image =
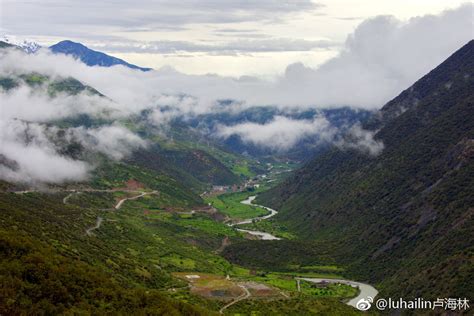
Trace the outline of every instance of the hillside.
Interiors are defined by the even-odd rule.
[[[29,86],[31,88],[38,89],[44,88],[48,95],[52,97],[59,93],[65,93],[69,95],[76,95],[80,93],[85,93],[105,97],[95,89],[82,83],[76,79],[71,77],[67,78],[50,78],[49,76],[34,72],[16,75],[9,74],[5,75],[0,75],[0,88],[6,91],[25,85]]]
[[[0,238],[2,260],[0,264],[1,275],[0,282],[0,290],[2,301],[0,312],[11,315],[22,314],[26,312],[30,314],[59,314],[76,313],[81,310],[96,314],[117,313],[177,314],[196,315],[208,315],[210,312],[198,307],[171,299],[156,290],[146,290],[138,288],[127,288],[96,267],[87,264],[83,261],[59,254],[45,243],[33,239],[21,233],[8,233],[1,231]]]
[[[277,188],[262,194],[259,201],[281,210],[276,219],[298,233],[300,238],[331,246],[329,254],[349,267],[348,274],[379,285],[385,295],[396,297],[414,297],[435,298],[442,294],[447,297],[473,297],[474,289],[471,280],[474,275],[473,220],[474,208],[474,106],[474,40],[456,52],[444,62],[382,108],[364,128],[376,130],[375,139],[384,142],[384,151],[378,156],[368,156],[357,151],[334,148],[313,160]]]

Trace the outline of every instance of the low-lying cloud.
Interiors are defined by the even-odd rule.
[[[344,134],[339,133],[345,126],[335,127],[322,115],[318,115],[310,119],[297,120],[281,116],[276,116],[269,122],[261,124],[252,122],[247,122],[229,126],[223,125],[218,125],[213,133],[214,137],[223,138],[228,138],[232,136],[238,136],[243,142],[258,146],[278,152],[285,152],[296,146],[302,141],[310,139],[313,144],[332,144],[344,150],[349,149],[354,149],[372,156],[376,156],[380,154],[384,147],[383,142],[375,139],[376,131],[372,131],[364,130],[359,123],[352,126],[348,126]]]
[[[34,93],[28,88],[23,87],[8,93],[0,93],[0,132],[0,179],[13,182],[26,183],[34,185],[44,183],[59,183],[71,181],[84,181],[95,166],[85,157],[74,157],[72,152],[68,156],[67,149],[69,145],[76,144],[89,153],[107,155],[110,159],[119,160],[129,154],[135,149],[146,146],[146,142],[126,128],[115,123],[95,128],[78,127],[74,128],[61,128],[47,124],[48,122],[85,113],[101,116],[105,115],[101,110],[110,106],[110,101],[104,98],[100,99],[86,95],[70,96],[60,96],[48,99],[45,95]],[[97,110],[91,106],[96,104]]]
[[[52,142],[47,138],[44,127],[37,124],[32,124],[17,120],[2,120],[0,122],[0,128],[2,132],[0,138],[1,149],[0,154],[3,161],[0,165],[0,174],[1,178],[7,181],[29,183],[46,182],[55,183],[76,180],[84,180],[90,168],[88,164],[83,161],[74,160],[70,158],[58,154],[57,150]]]
[[[317,135],[320,141],[329,141],[335,136],[336,130],[329,122],[326,118],[322,116],[316,117],[311,120],[297,120],[281,116],[275,116],[273,120],[265,124],[260,124],[252,122],[247,122],[230,126],[218,125],[215,132],[215,137],[227,138],[233,135],[237,135],[245,142],[279,151],[285,151],[290,149],[296,145],[300,140]]]
[[[137,135],[133,133],[129,130],[118,124],[92,129],[81,127],[69,130],[71,140],[77,139],[83,146],[92,151],[104,154],[115,160],[119,160],[130,154],[132,151],[146,146],[146,142]]]
[[[33,89],[24,84],[8,93],[2,93],[0,97],[1,103],[2,118],[14,118],[27,121],[40,122],[46,122],[63,118],[76,116],[82,114],[87,114],[97,118],[112,118],[120,116],[120,110],[114,102],[109,99],[100,96],[87,93],[83,93],[76,95],[61,93],[54,97],[48,95],[46,88],[37,88]]]
[[[382,141],[375,139],[376,131],[372,131],[364,130],[359,124],[355,124],[357,125],[352,126],[343,137],[335,140],[334,143],[337,146],[342,149],[354,149],[368,154],[372,156],[376,156],[380,154],[384,149],[384,145]]]

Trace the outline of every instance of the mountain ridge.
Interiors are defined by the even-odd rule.
[[[129,68],[144,71],[149,71],[153,69],[149,68],[145,68],[127,62],[119,58],[111,56],[102,52],[96,51],[91,49],[84,45],[80,43],[69,40],[63,40],[49,47],[50,50],[54,53],[61,53],[66,55],[70,55],[77,59],[81,60],[81,61],[89,66],[95,66],[110,67],[116,65],[122,65]]]

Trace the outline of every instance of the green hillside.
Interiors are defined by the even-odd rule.
[[[95,89],[78,81],[78,80],[71,77],[67,78],[57,78],[53,79],[49,76],[34,72],[28,73],[16,75],[0,76],[0,87],[7,91],[11,89],[16,88],[22,84],[25,84],[32,88],[45,88],[49,96],[53,97],[60,93],[65,93],[69,95],[76,95],[80,93],[87,93],[102,96],[104,96]]]
[[[87,264],[80,260],[61,255],[46,244],[33,239],[18,232],[10,233],[2,231],[0,235],[0,250],[2,259],[0,263],[0,296],[2,300],[0,307],[0,313],[9,315],[28,314],[74,314],[87,312],[93,314],[105,314],[109,313],[130,314],[143,313],[147,314],[202,315],[209,315],[210,311],[171,299],[156,290],[147,290],[140,288],[132,288],[122,285],[113,278],[96,267]]]
[[[472,278],[474,274],[473,222],[474,188],[474,41],[471,41],[383,108],[365,128],[380,128],[375,137],[384,142],[385,148],[379,156],[370,157],[357,151],[333,149],[312,161],[281,185],[261,195],[259,201],[281,210],[276,218],[298,234],[300,238],[312,240],[319,244],[330,245],[329,255],[349,267],[347,272],[353,276],[379,285],[384,294],[406,297],[436,298],[441,294],[447,297],[472,297],[474,293]]]

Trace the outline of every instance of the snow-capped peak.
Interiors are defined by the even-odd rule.
[[[5,42],[19,47],[23,49],[26,53],[31,54],[36,53],[40,48],[41,50],[41,45],[35,42],[26,40],[23,39],[23,40],[15,36],[7,35],[3,35],[5,36],[0,37],[0,41],[4,41]]]

